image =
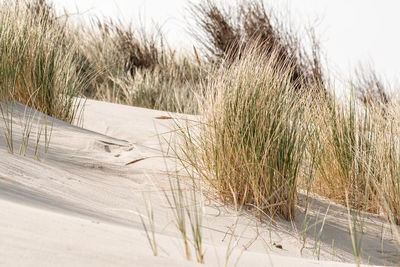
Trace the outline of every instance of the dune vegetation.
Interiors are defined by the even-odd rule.
[[[373,72],[360,71],[355,79],[348,82],[348,96],[343,98],[337,97],[328,72],[323,71],[317,38],[310,32],[310,39],[306,42],[297,36],[287,23],[283,22],[258,1],[245,1],[234,8],[225,9],[211,0],[191,5],[191,13],[196,23],[191,25],[192,33],[199,40],[193,52],[180,52],[169,46],[159,29],[151,33],[108,19],[97,18],[90,26],[70,24],[68,15],[58,15],[50,4],[43,0],[36,0],[25,3],[5,0],[0,3],[0,75],[2,107],[13,101],[21,102],[52,117],[72,123],[82,110],[79,102],[87,98],[154,109],[198,115],[201,123],[187,125],[177,124],[182,142],[176,153],[192,178],[199,178],[214,190],[215,197],[237,209],[248,208],[263,220],[264,216],[279,216],[291,221],[295,218],[299,194],[316,194],[356,211],[364,211],[384,215],[396,231],[400,221],[400,103],[396,96],[392,96]]]
[[[0,30],[1,28],[0,43],[1,55],[0,59],[1,63],[0,81],[2,88],[1,92],[2,98],[15,100],[28,105],[46,114],[71,123],[78,113],[79,105],[74,105],[75,98],[84,91],[93,75],[84,72],[79,60],[77,41],[73,39],[64,17],[57,17],[48,4],[42,1],[23,3],[2,0],[1,5]]]

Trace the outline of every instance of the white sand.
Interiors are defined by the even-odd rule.
[[[83,129],[58,121],[54,122],[51,143],[47,159],[42,162],[33,159],[31,150],[27,156],[9,155],[2,137],[0,144],[0,266],[197,266],[196,260],[186,261],[180,236],[173,222],[172,213],[160,189],[168,189],[168,177],[160,147],[166,148],[163,138],[169,139],[170,134],[158,135],[171,130],[171,120],[154,119],[160,116],[178,116],[158,111],[88,100],[84,112]],[[262,224],[250,214],[243,212],[239,216],[230,208],[212,201],[205,201],[203,221],[203,236],[206,266],[224,266],[229,240],[235,246],[228,265],[232,267],[238,258],[238,266],[354,266],[353,250],[348,232],[346,211],[340,207],[315,198],[310,212],[307,217],[308,229],[305,247],[301,252],[303,234],[300,233],[304,215],[300,207],[294,224],[279,220],[272,226],[268,221]],[[400,261],[399,252],[387,226],[381,218],[371,215],[365,215],[361,260],[365,264],[394,265]],[[156,224],[156,238],[160,248],[160,257],[153,256],[138,214],[145,216],[144,198],[151,198]],[[16,151],[21,139],[20,129],[16,125],[14,135]],[[176,166],[173,160],[167,160],[168,169],[173,170]],[[141,158],[145,159],[129,165],[124,164]],[[324,224],[323,218],[329,205],[329,209]],[[276,248],[273,243],[282,245],[282,249]],[[23,105],[18,105],[19,111],[23,112]],[[235,223],[234,238],[231,237]]]

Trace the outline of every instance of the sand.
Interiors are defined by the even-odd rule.
[[[39,161],[33,158],[32,148],[36,142],[32,141],[26,156],[8,154],[4,138],[0,142],[0,266],[199,266],[192,251],[192,260],[185,259],[181,236],[175,225],[172,211],[165,198],[163,190],[168,194],[171,171],[180,167],[173,158],[165,160],[164,155],[171,155],[166,142],[173,142],[173,121],[168,117],[195,120],[196,117],[96,101],[86,100],[81,127],[73,126],[57,120],[53,121],[51,143],[46,159]],[[227,252],[232,252],[227,266],[287,266],[354,266],[355,259],[348,229],[346,209],[315,196],[311,200],[312,204],[307,216],[299,206],[296,221],[292,223],[277,219],[272,223],[268,220],[262,223],[248,211],[236,212],[230,207],[209,199],[204,199],[203,218],[203,244],[205,252],[205,266],[225,266]],[[390,234],[390,229],[383,219],[376,215],[364,214],[364,223],[360,261],[366,265],[396,265],[400,260],[398,247]],[[146,219],[145,199],[151,202],[155,219],[155,234],[159,249],[159,256],[153,256],[139,215]],[[14,144],[17,149],[21,140],[20,118],[25,110],[24,105],[18,104],[15,110]],[[306,220],[309,229],[304,233],[302,225]],[[36,129],[34,124],[32,131],[33,137]],[[3,133],[4,123],[0,122]],[[40,149],[44,151],[42,142]]]

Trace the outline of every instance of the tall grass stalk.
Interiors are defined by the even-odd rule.
[[[13,118],[12,114],[14,113],[14,101],[10,101],[10,102],[2,100],[0,104],[0,108],[2,119],[4,123],[4,131],[3,131],[6,144],[7,150],[10,154],[14,154],[14,135],[13,130],[14,132]]]
[[[158,245],[156,241],[155,232],[155,227],[154,214],[151,201],[143,196],[145,200],[145,204],[148,222],[148,227],[144,220],[142,216],[143,215],[140,215],[140,219],[142,223],[143,227],[145,231],[148,242],[152,250],[154,256],[158,256]]]
[[[202,231],[203,223],[202,225],[203,217],[203,208],[202,193],[201,191],[198,197],[196,189],[201,187],[197,187],[193,179],[193,186],[190,192],[190,205],[187,206],[186,211],[187,215],[190,225],[192,234],[193,244],[194,249],[196,254],[196,258],[198,263],[204,263],[204,253],[202,239],[203,238]]]
[[[356,266],[360,267],[360,255],[361,249],[360,247],[361,239],[358,238],[357,233],[357,215],[353,213],[355,212],[352,210],[351,211],[348,194],[346,191],[345,195],[346,195],[347,213],[348,224],[350,237],[351,239],[353,249],[353,253],[355,257],[356,262]]]
[[[186,259],[189,260],[191,259],[191,255],[189,245],[186,216],[187,203],[186,200],[187,200],[179,178],[178,176],[175,180],[175,184],[172,180],[170,176],[169,183],[171,191],[171,198],[164,190],[164,194],[167,201],[173,212],[175,223],[177,228],[181,234],[184,247],[185,255]]]
[[[47,118],[45,117],[43,118],[39,117],[38,120],[38,128],[36,134],[36,136],[34,154],[37,159],[43,158],[44,159],[47,155],[50,143],[51,136],[53,127],[53,125],[49,126],[48,127]],[[42,155],[40,152],[40,141],[42,137],[43,133],[44,135],[44,150]]]

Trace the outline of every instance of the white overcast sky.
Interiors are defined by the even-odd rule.
[[[331,70],[338,75],[347,76],[352,68],[360,63],[365,64],[372,64],[379,73],[390,81],[399,82],[400,76],[400,0],[265,0],[266,3],[283,12],[289,10],[291,18],[295,24],[304,26],[318,20],[316,31],[329,62]],[[185,17],[187,13],[188,0],[52,0],[57,8],[65,8],[70,12],[75,12],[77,9],[87,17],[96,15],[108,16],[126,21],[138,22],[139,18],[147,25],[151,25],[153,21],[161,25],[171,45],[191,48],[193,41],[185,30]],[[236,0],[225,0],[220,3],[235,4]]]

